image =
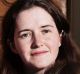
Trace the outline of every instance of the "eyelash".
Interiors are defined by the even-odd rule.
[[[32,36],[32,34],[30,33],[23,33],[18,37],[23,38],[27,38]],[[44,34],[47,34],[51,32],[51,30],[47,29],[41,31],[43,35]]]
[[[48,29],[46,30],[42,30],[42,33],[45,34],[50,32],[52,31]]]
[[[21,38],[26,38],[32,34],[23,33],[25,34],[20,35]]]

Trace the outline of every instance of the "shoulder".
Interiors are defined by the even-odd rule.
[[[60,72],[60,74],[80,74],[80,63],[69,63],[65,65]]]

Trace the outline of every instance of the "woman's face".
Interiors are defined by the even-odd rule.
[[[33,8],[26,10],[23,11],[19,13],[16,19],[16,26],[14,36],[14,41],[15,47],[14,51],[16,54],[20,54],[19,55],[25,64],[31,66],[31,67],[33,66],[40,69],[40,68],[44,68],[50,66],[48,65],[54,64],[56,59],[58,55],[60,44],[60,34],[59,34],[54,21],[50,14],[42,8],[40,7],[33,7]]]

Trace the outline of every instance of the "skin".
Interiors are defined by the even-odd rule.
[[[14,40],[15,48],[13,50],[14,53],[19,55],[25,64],[31,68],[35,68],[41,70],[39,69],[43,69],[42,71],[48,67],[49,66],[55,63],[55,61],[58,55],[60,44],[61,46],[60,35],[58,31],[54,21],[50,14],[45,10],[44,9],[40,7],[35,6],[27,10],[25,10],[19,13],[16,19],[16,26],[14,34]]]

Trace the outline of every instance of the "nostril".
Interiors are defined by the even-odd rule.
[[[31,49],[35,49],[38,48],[38,45],[34,43],[31,45]]]

